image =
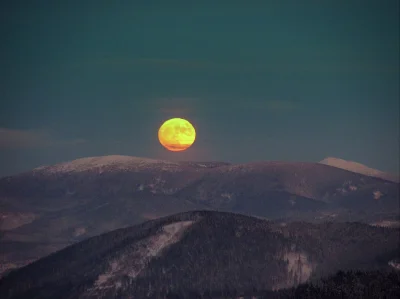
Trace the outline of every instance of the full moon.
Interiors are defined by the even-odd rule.
[[[196,133],[194,128],[192,124],[188,121],[184,119],[180,118],[175,118],[167,120],[163,123],[159,129],[158,133],[158,137],[160,142],[167,150],[176,152],[185,150],[191,146],[194,142],[196,137]]]

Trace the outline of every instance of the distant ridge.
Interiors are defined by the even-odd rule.
[[[271,161],[265,161],[258,163],[232,164],[223,162],[177,162],[132,156],[114,155],[107,156],[87,157],[55,164],[41,166],[33,169],[32,172],[51,173],[64,173],[79,172],[102,169],[103,170],[127,170],[148,168],[153,169],[175,169],[184,166],[189,166],[201,168],[211,168],[223,166],[229,166],[235,168],[240,168],[245,165],[250,166],[250,165],[267,164],[271,165],[292,164],[287,162]],[[328,157],[317,163],[349,171],[355,173],[386,180],[397,183],[400,182],[399,177],[389,173],[374,169],[360,163],[333,157]]]
[[[117,167],[121,169],[125,168],[129,169],[130,168],[139,166],[143,165],[160,164],[177,164],[172,162],[131,156],[115,155],[107,155],[109,156],[88,157],[82,158],[53,165],[47,166],[43,166],[33,169],[33,171],[61,172],[77,172],[90,170],[96,168],[107,167]]]
[[[182,167],[207,168],[211,168],[229,165],[229,163],[221,162],[197,162],[183,161],[177,162],[132,156],[118,155],[107,155],[103,156],[87,157],[59,163],[51,165],[46,165],[35,168],[32,171],[36,173],[45,173],[49,174],[56,173],[76,173],[90,171],[125,171],[150,169],[155,170],[168,170],[173,171]]]
[[[339,158],[331,157],[327,157],[318,163],[338,168],[365,175],[378,178],[384,179],[392,182],[399,183],[399,178],[389,173],[383,172],[379,170],[368,167],[360,163],[344,160]]]

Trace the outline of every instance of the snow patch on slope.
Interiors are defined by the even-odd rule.
[[[293,280],[293,285],[299,284],[304,282],[311,276],[312,270],[313,268],[311,264],[308,260],[308,258],[304,253],[296,252],[289,252],[284,255],[284,261],[285,259],[288,263],[287,269],[291,279]]]
[[[381,220],[383,221],[378,221],[370,224],[370,225],[380,227],[385,227],[400,228],[400,221],[396,220]]]
[[[145,246],[140,253],[142,262],[141,266],[128,273],[128,276],[132,278],[136,278],[145,267],[148,262],[154,257],[159,255],[163,249],[177,242],[180,238],[187,227],[193,224],[193,221],[184,221],[167,225],[163,227],[163,232],[147,239]]]
[[[75,237],[79,237],[87,233],[87,229],[84,227],[76,227],[73,233],[74,238]]]
[[[399,182],[399,179],[392,175],[372,168],[370,168],[362,164],[355,162],[332,157],[327,157],[318,163],[338,168],[365,175],[379,178],[394,182]]]
[[[383,195],[383,193],[381,191],[377,190],[373,192],[373,196],[375,200],[376,200],[380,199]]]
[[[305,282],[309,279],[316,265],[310,261],[305,253],[296,250],[292,244],[292,249],[288,251],[283,252],[278,258],[286,262],[287,266],[287,276],[285,280],[276,283],[272,289],[277,290],[284,288],[295,286]]]
[[[155,257],[160,255],[162,251],[180,240],[187,228],[192,225],[195,221],[182,221],[173,223],[163,226],[159,232],[152,236],[138,242],[127,248],[115,259],[109,262],[109,267],[105,273],[101,274],[95,282],[91,291],[95,293],[99,291],[103,292],[107,289],[114,288],[122,288],[125,282],[134,279],[140,275],[144,271],[151,260]]]
[[[400,271],[400,261],[395,259],[396,260],[392,260],[388,262],[388,265],[395,269],[395,270]]]
[[[0,230],[11,230],[33,222],[37,217],[38,216],[32,213],[14,212],[1,212],[0,210]]]

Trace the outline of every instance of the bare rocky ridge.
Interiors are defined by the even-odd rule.
[[[239,291],[255,289],[269,290],[286,288],[321,276],[334,273],[339,269],[391,269],[390,263],[398,256],[398,229],[375,227],[359,223],[333,223],[313,224],[302,222],[293,223],[283,226],[279,223],[237,214],[207,211],[198,211],[178,214],[100,235],[73,245],[9,274],[0,281],[0,297],[5,299],[28,298],[131,298],[160,298],[161,294],[186,290],[198,292],[231,289]]]

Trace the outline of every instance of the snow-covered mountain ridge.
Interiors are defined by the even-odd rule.
[[[60,163],[52,165],[41,166],[33,169],[33,173],[49,174],[60,173],[75,173],[89,171],[99,171],[100,173],[104,171],[123,171],[148,169],[173,171],[183,167],[188,167],[202,169],[219,167],[220,166],[229,166],[220,169],[224,172],[237,171],[245,172],[253,170],[253,168],[268,164],[268,167],[278,166],[291,163],[279,161],[269,161],[253,163],[238,164],[234,164],[219,162],[172,162],[172,161],[121,155],[109,155],[105,156],[88,157]],[[394,175],[368,167],[360,163],[332,157],[328,157],[317,163],[364,175],[379,178],[398,183],[400,179]],[[309,164],[307,163],[299,163],[298,161],[297,166]]]
[[[87,157],[51,165],[40,166],[32,170],[33,173],[48,174],[78,173],[80,172],[93,171],[101,173],[103,172],[122,171],[153,170],[157,170],[173,172],[183,168],[202,169],[213,168],[221,166],[229,165],[229,163],[221,162],[187,162],[189,161],[176,162],[165,160],[161,160],[131,156],[117,155],[109,155],[105,156]]]
[[[395,182],[399,182],[399,178],[398,178],[391,174],[375,169],[371,168],[360,163],[344,160],[339,158],[331,157],[327,157],[318,163],[322,164],[342,169],[369,176],[374,177],[381,178],[390,181]]]
[[[48,172],[52,173],[57,172],[79,172],[91,170],[101,168],[116,168],[121,170],[126,169],[126,170],[134,168],[151,167],[156,167],[156,165],[163,166],[178,166],[179,164],[173,162],[153,159],[136,157],[132,156],[114,155],[110,155],[106,156],[92,157],[83,158],[48,166],[43,166],[33,169],[33,171],[40,172]]]

